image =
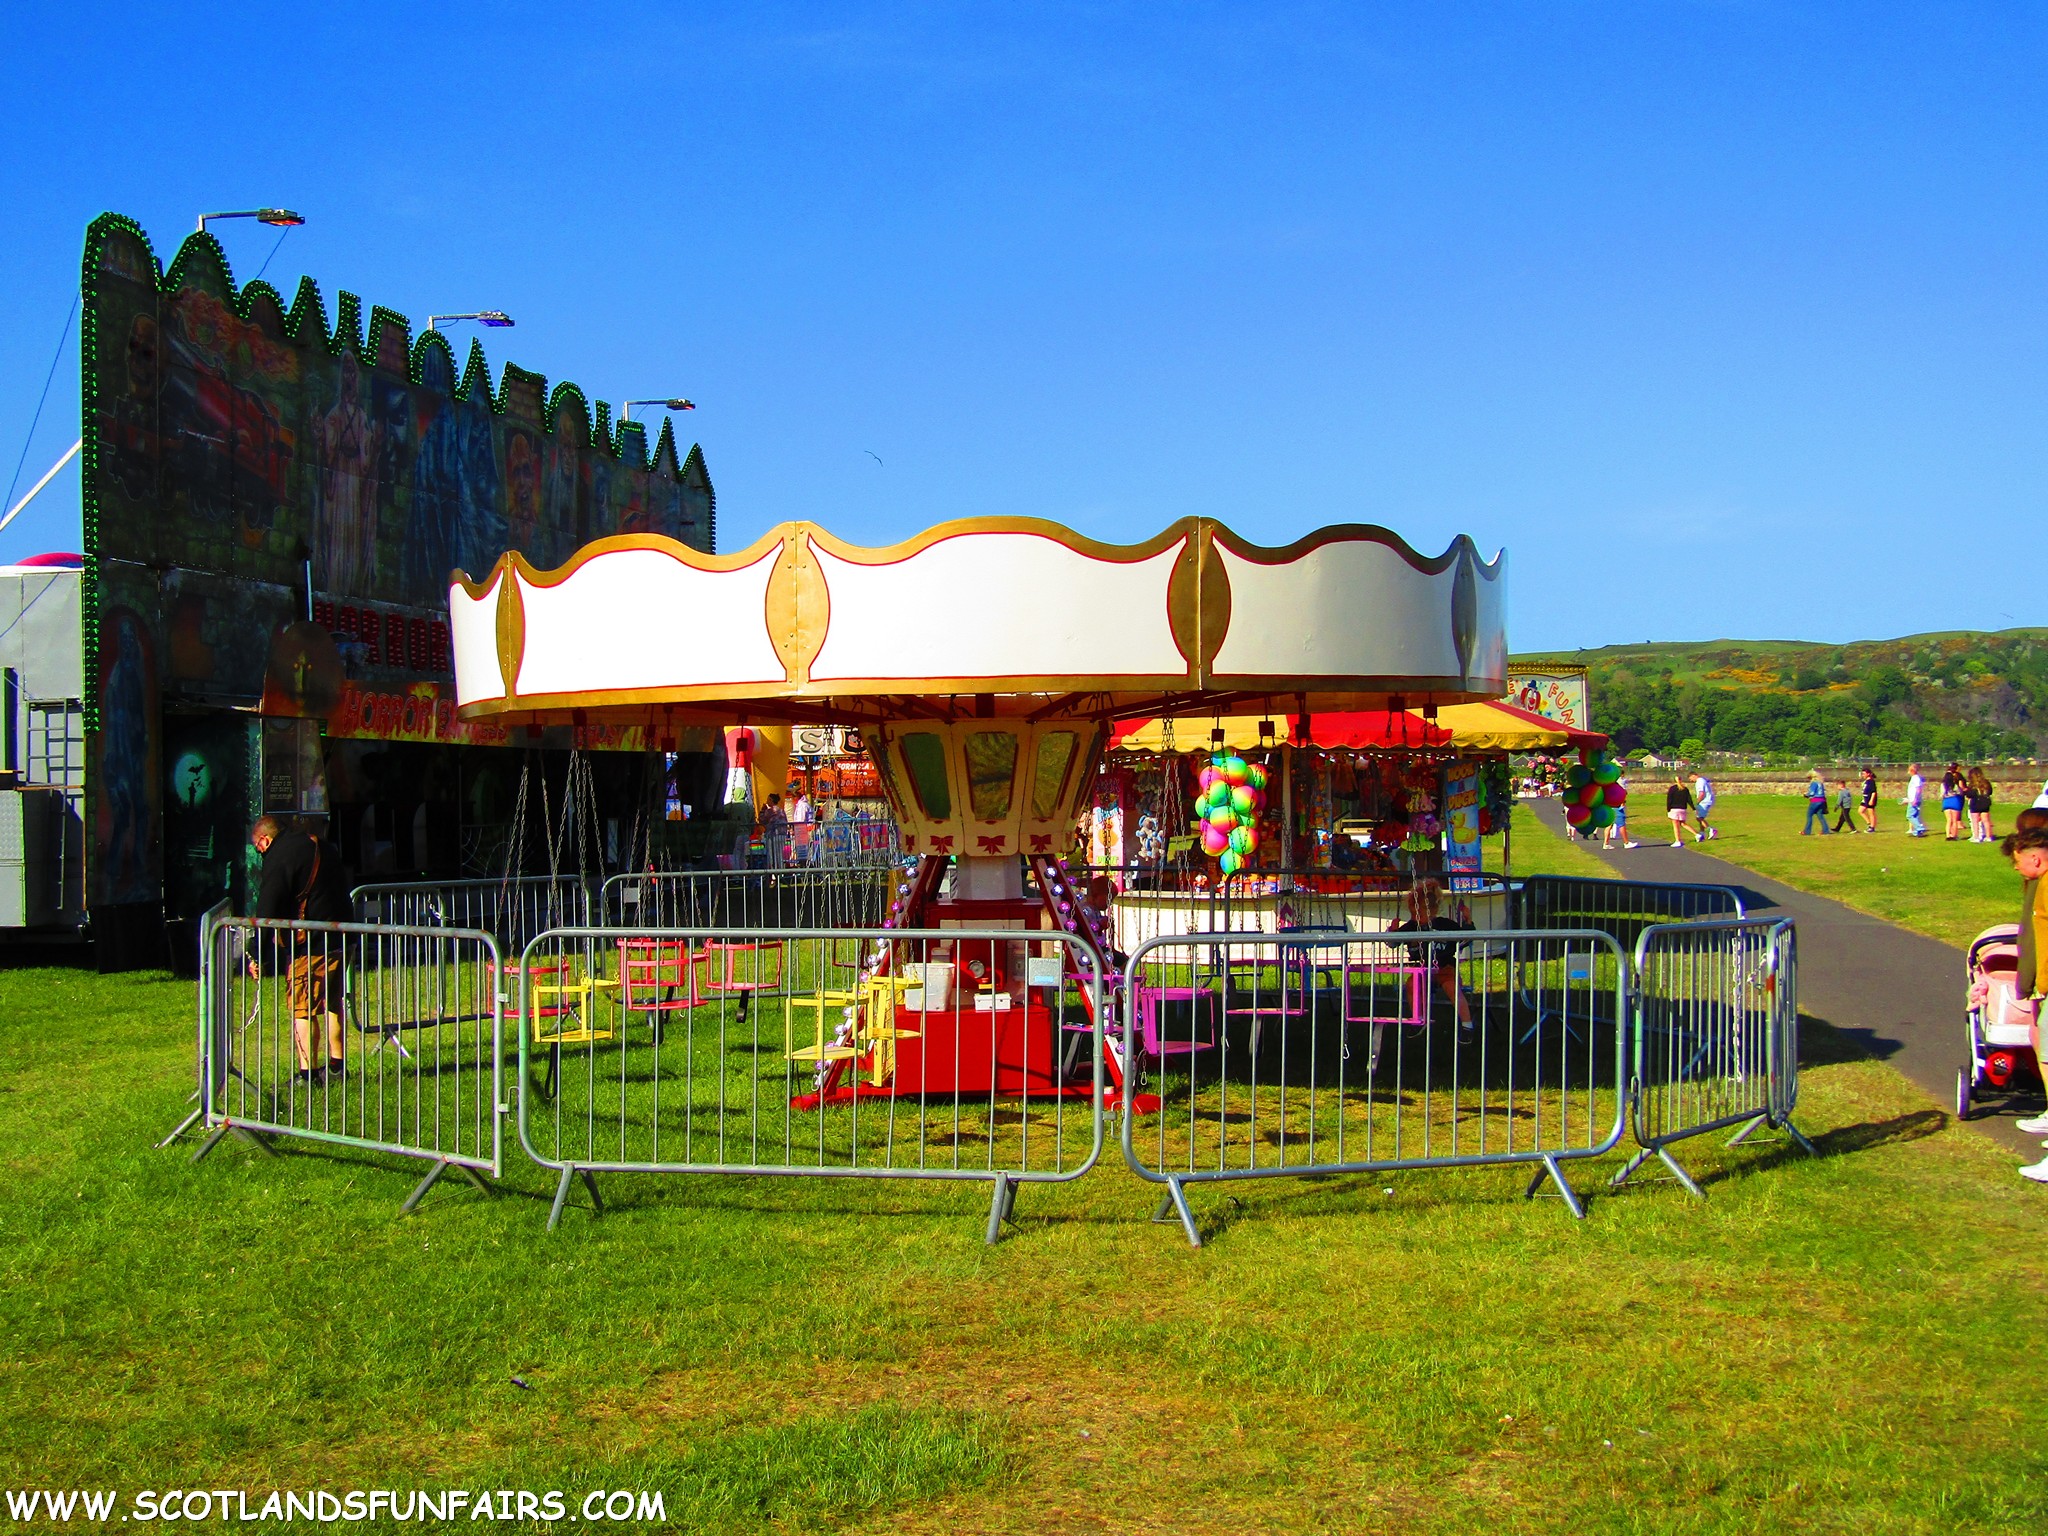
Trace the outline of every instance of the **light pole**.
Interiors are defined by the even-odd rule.
[[[686,398],[628,400],[623,403],[621,421],[630,421],[632,409],[636,406],[657,405],[672,411],[687,411],[696,409],[694,402]]]
[[[455,314],[429,315],[426,330],[435,331],[442,322],[472,321],[491,328],[506,328],[514,326],[514,321],[502,311],[493,310]]]
[[[268,226],[284,228],[296,227],[305,224],[303,216],[289,209],[269,207],[249,210],[225,211],[203,213],[197,217],[197,232],[205,232],[210,221],[216,220],[252,218]]]

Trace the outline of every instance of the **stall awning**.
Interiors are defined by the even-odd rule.
[[[1278,743],[1329,749],[1507,752],[1555,750],[1604,745],[1607,738],[1599,733],[1579,731],[1502,702],[1441,706],[1433,722],[1416,711],[1335,712],[1311,716],[1309,739],[1300,737],[1298,716],[1272,716]],[[1131,752],[1206,751],[1216,724],[1224,728],[1226,745],[1240,751],[1260,747],[1260,715],[1133,721],[1119,726],[1111,749]]]

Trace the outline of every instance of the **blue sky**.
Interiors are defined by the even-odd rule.
[[[1381,521],[1432,553],[1458,531],[1510,552],[1510,640],[1518,650],[1720,635],[1830,639],[2048,622],[2030,549],[2043,536],[2048,12],[2031,7],[1617,3],[1531,5],[663,6],[7,7],[0,44],[7,239],[0,255],[0,475],[12,475],[74,289],[82,226],[102,208],[134,214],[167,253],[201,210],[282,202],[307,214],[265,273],[288,292],[301,272],[407,312],[503,307],[519,327],[487,336],[489,352],[614,399],[683,392],[719,491],[722,547],[796,516],[878,543],[955,515],[1041,514],[1107,539],[1135,539],[1192,512],[1277,544],[1330,521]],[[71,473],[0,537],[0,560],[79,543]],[[75,327],[19,480],[24,489],[77,435]],[[251,224],[222,228],[238,278],[255,274],[277,237]]]

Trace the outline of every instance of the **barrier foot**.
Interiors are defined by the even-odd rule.
[[[190,1161],[195,1164],[209,1154],[227,1135],[231,1127],[223,1124],[213,1130],[195,1151]]]
[[[1575,1218],[1583,1219],[1585,1215],[1583,1204],[1565,1177],[1556,1159],[1545,1155],[1541,1160],[1541,1167],[1525,1191],[1525,1199],[1533,1198],[1547,1177],[1555,1184],[1558,1192]]]
[[[602,1214],[604,1205],[593,1174],[588,1170],[570,1166],[563,1169],[551,1209],[547,1229],[552,1232],[557,1227],[566,1204],[570,1186],[573,1178],[580,1175],[592,1202],[594,1214]]]
[[[566,1204],[569,1190],[575,1170],[570,1167],[565,1167],[561,1171],[557,1189],[552,1204],[546,1230],[552,1231],[556,1229]]]
[[[183,1134],[203,1117],[203,1109],[195,1108],[167,1135],[153,1145],[153,1149],[159,1150],[178,1140]]]
[[[1008,1173],[998,1173],[994,1181],[985,1243],[992,1246],[999,1241],[1003,1224],[1011,1219],[1014,1209],[1016,1184]]]
[[[1729,1147],[1733,1147],[1743,1142],[1762,1125],[1766,1123],[1767,1116],[1760,1114],[1741,1126],[1725,1145]]]
[[[1783,1128],[1789,1137],[1810,1156],[1816,1157],[1820,1155],[1816,1146],[1787,1118],[1783,1123]]]
[[[488,1180],[476,1169],[465,1164],[457,1165],[477,1189],[488,1196],[495,1198],[498,1192],[497,1187]]]
[[[266,1136],[241,1126],[230,1126],[229,1128],[239,1139],[269,1155],[276,1155],[274,1147]]]
[[[1203,1245],[1201,1236],[1179,1180],[1169,1176],[1166,1182],[1166,1190],[1151,1219],[1155,1224],[1166,1224],[1169,1220],[1169,1211],[1176,1213],[1192,1247],[1199,1248]]]
[[[439,1180],[451,1165],[444,1161],[436,1161],[425,1176],[415,1187],[401,1206],[400,1215],[411,1214],[424,1197]]]
[[[1704,1191],[1670,1153],[1667,1148],[1660,1146],[1656,1149],[1656,1154],[1670,1169],[1685,1189],[1696,1198],[1704,1201],[1707,1197]]]
[[[1651,1149],[1640,1149],[1632,1156],[1624,1167],[1614,1175],[1610,1182],[1610,1188],[1619,1188],[1641,1167],[1655,1154]]]

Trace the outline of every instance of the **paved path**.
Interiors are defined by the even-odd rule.
[[[1803,892],[1711,855],[1688,839],[1682,850],[1646,838],[1637,849],[1608,851],[1584,844],[1623,878],[1729,885],[1739,889],[1751,916],[1790,915],[1797,922],[1802,1012],[1823,1020],[1902,1072],[1953,1114],[1956,1071],[1967,1055],[1964,1015],[1964,956],[1962,950],[1854,910],[1834,900]],[[2037,1099],[2017,1100],[2011,1110],[1994,1110],[1968,1122],[2011,1150],[2038,1157],[2041,1138],[2027,1138],[2013,1128],[2013,1120],[2040,1107]],[[1559,800],[1518,801],[1518,811],[1533,805],[1545,824],[1562,833],[1565,824]],[[1669,826],[1638,828],[1652,836]]]

